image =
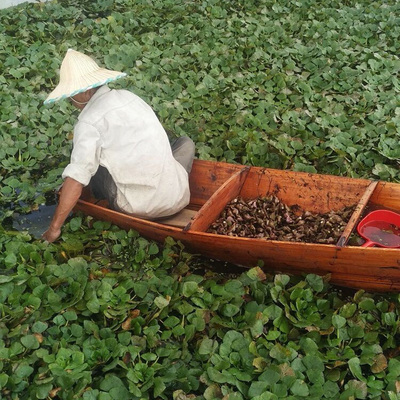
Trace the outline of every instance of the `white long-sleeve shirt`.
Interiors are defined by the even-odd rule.
[[[179,211],[189,203],[190,196],[187,172],[181,164],[174,159],[166,132],[153,111],[141,98],[126,90],[110,90],[107,85],[99,88],[81,112],[74,130],[73,147],[71,161],[62,174],[63,178],[70,177],[86,186],[100,165],[104,166],[110,173],[117,187],[117,204],[124,212],[146,218],[155,218],[171,215]]]

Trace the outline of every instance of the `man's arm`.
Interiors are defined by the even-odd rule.
[[[58,205],[57,207],[51,223],[47,231],[43,233],[42,238],[49,242],[53,242],[60,236],[61,232],[61,228],[66,219],[76,204],[82,192],[83,186],[81,183],[72,178],[67,177],[64,182],[62,187]]]

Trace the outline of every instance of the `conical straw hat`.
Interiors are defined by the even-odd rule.
[[[60,82],[52,92],[48,96],[44,103],[45,104],[49,104],[68,97],[71,97],[77,94],[108,83],[115,80],[126,76],[126,74],[121,72],[109,70],[99,67],[97,63],[88,56],[75,50],[69,49],[61,64],[60,73]]]

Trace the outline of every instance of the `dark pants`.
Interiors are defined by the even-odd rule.
[[[104,166],[99,166],[98,170],[92,178],[89,184],[94,197],[100,200],[106,199],[113,210],[121,211],[116,203],[117,187],[109,171]],[[187,137],[180,137],[174,141],[171,145],[172,152],[174,157],[186,170],[189,174],[191,170],[195,153],[195,147],[193,141]]]

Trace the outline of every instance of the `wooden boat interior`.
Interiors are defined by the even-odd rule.
[[[211,170],[201,163],[196,163],[194,172],[191,176],[191,182],[192,204],[198,205],[203,204],[184,229],[188,231],[206,232],[209,227],[216,219],[230,201],[239,196],[246,200],[274,195],[282,202],[290,206],[297,206],[299,213],[306,211],[314,213],[326,213],[333,210],[338,211],[349,206],[354,206],[355,210],[338,242],[338,247],[346,244],[350,235],[367,209],[371,210],[381,208],[400,211],[400,204],[398,200],[400,195],[399,188],[395,185],[390,183],[342,177],[260,168],[241,167],[241,169],[231,168],[228,174],[219,175],[221,169],[217,162]],[[206,181],[199,183],[198,178]],[[201,189],[208,187],[207,191]],[[215,186],[209,184],[215,182]]]
[[[326,213],[333,210],[337,211],[348,206],[354,206],[355,210],[336,246],[344,246],[359,221],[367,210],[380,209],[389,209],[400,213],[400,185],[385,182],[315,174],[251,167],[241,165],[195,160],[189,179],[190,183],[191,197],[189,205],[180,212],[172,216],[156,220],[151,222],[168,226],[190,232],[206,232],[209,227],[219,216],[229,202],[235,198],[240,197],[246,200],[274,195],[282,202],[289,206],[297,206],[299,213],[306,211],[314,213]],[[91,202],[90,196],[87,192],[81,199]]]

